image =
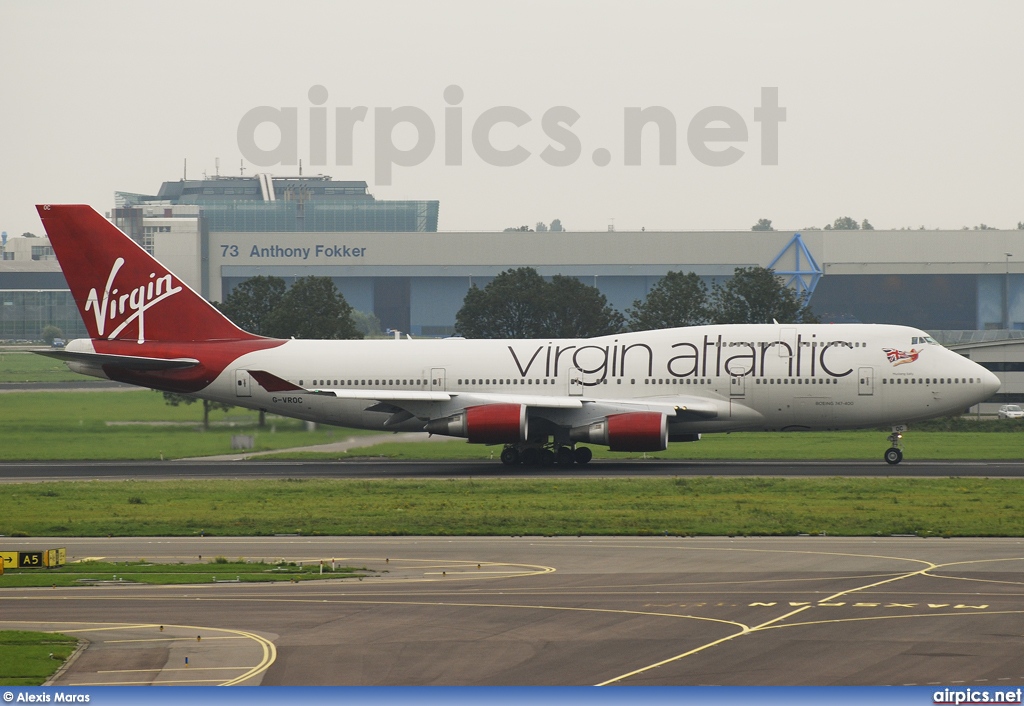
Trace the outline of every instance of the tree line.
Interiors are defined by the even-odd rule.
[[[865,218],[860,224],[854,219],[848,216],[838,217],[833,223],[824,225],[824,230],[876,230],[874,226]],[[751,231],[775,231],[770,219],[761,218],[751,227]],[[999,229],[982,223],[973,227],[973,230],[997,230]],[[808,226],[800,230],[808,231],[813,230],[823,230],[822,228],[815,226]],[[1016,230],[1024,230],[1024,222],[1017,222]],[[967,226],[963,226],[961,230],[972,230]],[[913,230],[913,228],[904,227],[899,230]],[[922,224],[917,230],[926,230]]]
[[[565,338],[588,337],[632,331],[723,323],[817,322],[808,304],[770,269],[759,267],[736,268],[731,278],[708,286],[696,273],[669,272],[654,285],[643,299],[638,299],[623,313],[615,309],[597,288],[571,276],[555,275],[548,281],[530,266],[505,270],[484,287],[471,286],[456,317],[456,334],[469,338]],[[302,277],[289,288],[281,277],[262,276],[249,279],[235,287],[222,303],[214,303],[230,320],[251,333],[276,338],[357,339],[379,332],[379,323],[372,316],[352,309],[329,277]]]
[[[233,288],[223,302],[214,305],[240,328],[255,334],[275,338],[339,339],[361,339],[364,335],[357,327],[354,311],[329,277],[308,276],[297,279],[289,289],[283,278],[272,276],[258,276],[247,280]]]
[[[769,269],[760,267],[736,268],[732,277],[722,283],[714,282],[710,289],[696,273],[669,272],[656,283],[643,299],[635,300],[624,314],[614,309],[598,289],[571,276],[555,275],[549,283],[531,267],[507,269],[482,289],[474,285],[467,293],[462,307],[456,316],[456,333],[469,338],[561,338],[609,335],[623,332],[722,323],[818,322],[808,304]]]

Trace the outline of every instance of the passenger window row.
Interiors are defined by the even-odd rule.
[[[755,384],[837,384],[839,379],[827,378],[811,378],[807,379],[801,378],[783,378],[779,379],[771,378],[765,379],[755,378]]]
[[[549,380],[546,378],[542,379],[524,379],[520,381],[519,379],[458,379],[458,385],[478,385],[518,385],[549,384]],[[551,379],[550,384],[555,384],[555,380]]]
[[[831,341],[801,341],[801,347],[808,347],[842,346],[850,348],[865,348],[869,345],[865,342]],[[737,342],[726,342],[723,347],[747,347],[759,349],[778,345],[784,341],[751,342]]]
[[[882,384],[974,384],[976,381],[981,383],[981,378],[927,378],[921,379],[911,378],[907,379],[903,378],[895,378],[891,380],[883,378]]]
[[[689,378],[671,378],[669,379],[645,379],[643,384],[650,384],[654,385],[659,384],[670,384],[703,385],[712,383],[712,379],[708,378],[693,379]]]
[[[386,380],[374,379],[317,379],[310,382],[312,386],[358,387],[407,386],[421,387],[427,383],[424,379],[390,379]],[[882,378],[881,383],[885,385],[908,384],[973,384],[981,381],[980,378],[892,378]],[[548,385],[557,383],[554,379],[543,378],[519,380],[515,379],[458,379],[458,385],[520,385]],[[754,378],[755,384],[837,384],[840,380],[828,378],[770,378],[766,379]],[[709,385],[713,383],[711,378],[659,379],[644,379],[644,385],[687,384],[685,385]],[[608,379],[602,379],[597,384],[608,384]],[[631,379],[629,384],[636,384],[636,379]],[[303,386],[305,381],[299,380],[298,385]],[[866,380],[862,378],[861,383],[866,385]],[[616,384],[623,383],[620,378]]]
[[[393,379],[386,380],[376,379],[364,380],[340,379],[317,379],[310,382],[311,386],[318,387],[328,386],[341,387],[370,387],[393,386],[421,386],[427,383],[425,380],[401,379],[403,380]],[[301,386],[305,384],[302,379],[297,383]]]

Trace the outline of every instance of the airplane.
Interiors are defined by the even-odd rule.
[[[285,340],[262,337],[242,330],[90,206],[83,205],[39,205],[37,209],[90,336],[40,354],[64,360],[74,372],[320,423],[385,431],[415,431],[465,438],[472,444],[502,445],[502,463],[567,467],[592,460],[591,444],[623,452],[660,452],[671,442],[694,442],[704,433],[744,431],[829,430],[892,426],[883,460],[894,465],[904,458],[900,441],[908,423],[961,412],[991,397],[1001,385],[996,375],[942,346],[923,331],[904,326],[869,324],[767,324],[713,325],[634,332],[582,339],[493,340],[442,339],[360,340]]]

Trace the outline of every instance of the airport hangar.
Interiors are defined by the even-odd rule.
[[[111,219],[204,297],[217,302],[250,276],[273,275],[290,282],[311,275],[331,277],[354,309],[375,314],[384,327],[418,336],[443,336],[455,333],[455,317],[470,286],[482,287],[508,268],[530,266],[545,276],[570,275],[597,287],[614,307],[624,312],[669,271],[695,272],[709,282],[728,278],[736,267],[770,266],[810,297],[812,308],[824,321],[898,323],[923,328],[948,346],[991,368],[1005,383],[993,402],[1024,402],[1024,230],[860,230],[746,231],[446,232],[437,230],[438,201],[380,201],[369,195],[365,182],[339,182],[327,177],[275,177],[264,175],[165,182],[156,196],[117,192]],[[85,334],[47,240],[15,238],[8,242],[0,266],[0,338],[37,338],[42,327],[53,322],[69,337]]]

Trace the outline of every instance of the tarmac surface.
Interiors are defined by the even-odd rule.
[[[210,538],[2,539],[3,549],[27,551],[66,545],[69,558],[198,562],[216,556],[336,562],[368,569],[366,578],[279,584],[216,583],[170,587],[117,584],[70,588],[0,590],[0,629],[46,629],[77,635],[90,642],[55,680],[58,685],[169,684],[382,685],[833,685],[1013,685],[1024,681],[1024,539],[611,537],[401,538]]]

